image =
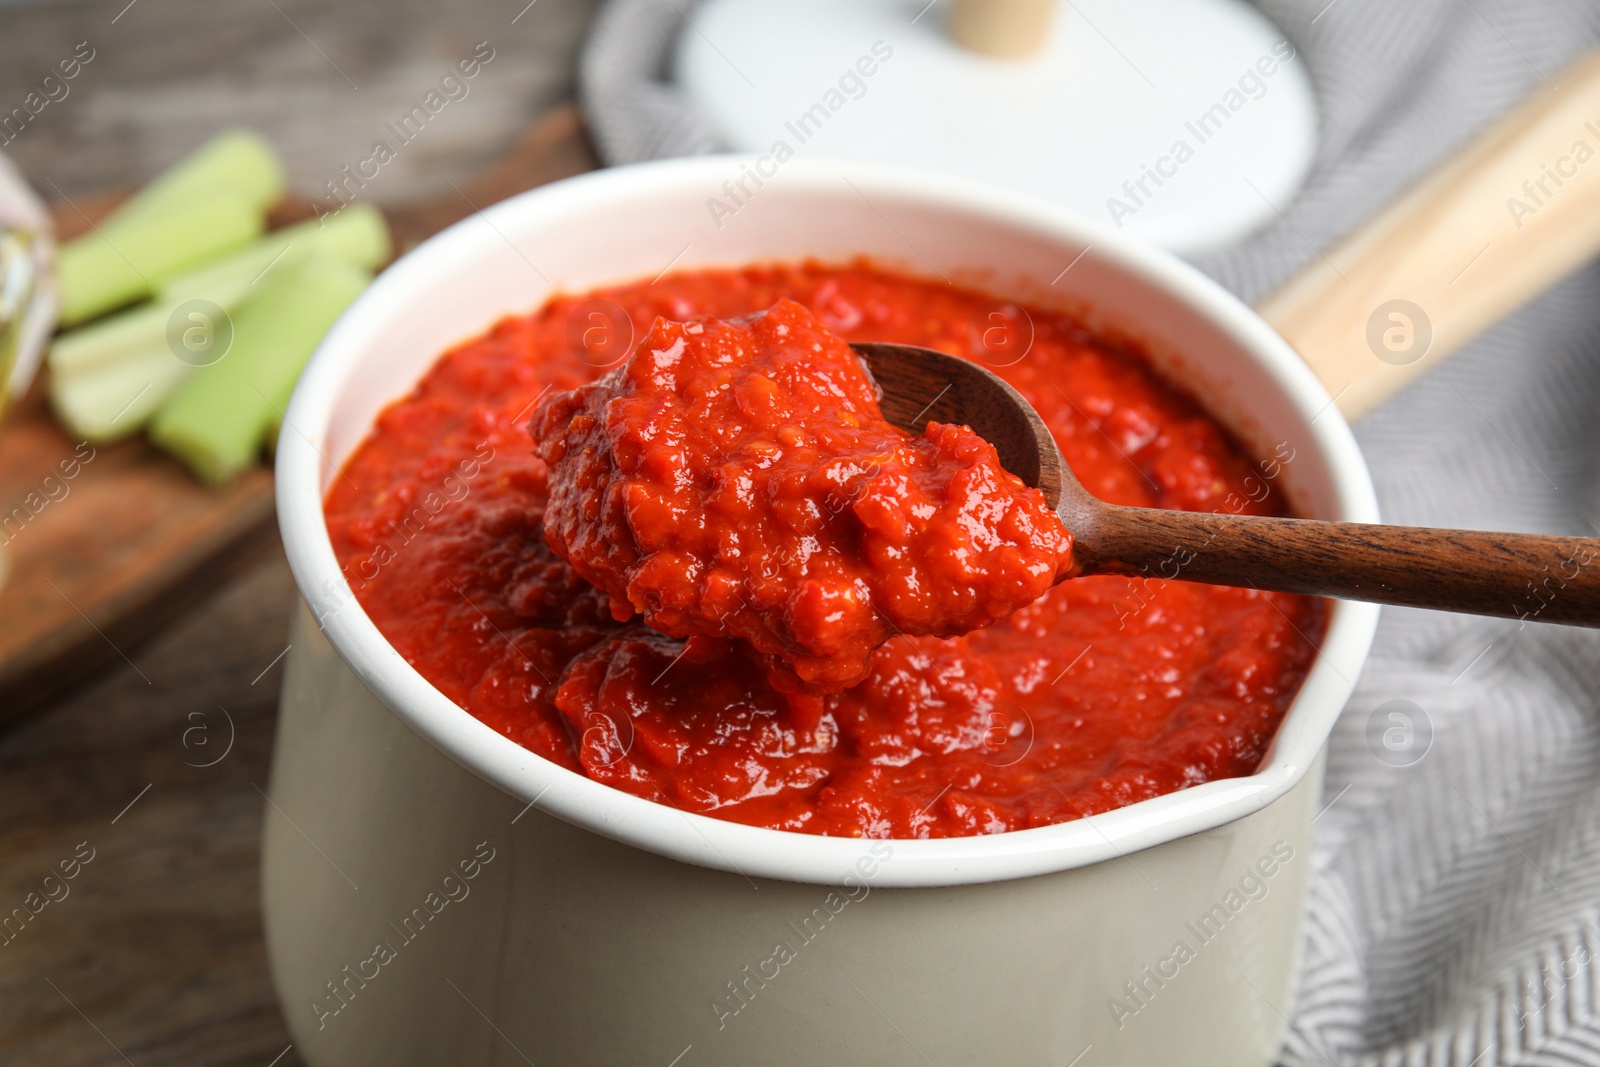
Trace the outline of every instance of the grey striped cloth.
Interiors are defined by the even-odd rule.
[[[1392,609],[1385,612],[1371,659],[1331,740],[1325,809],[1318,822],[1303,968],[1283,1065],[1600,1065],[1600,633]],[[1259,0],[1307,60],[1321,101],[1320,149],[1314,172],[1282,222],[1200,266],[1245,299],[1254,300],[1342,235],[1600,38],[1600,2],[1579,0]],[[1393,522],[1597,535],[1600,518],[1600,271],[1591,265],[1358,424],[1386,518]],[[611,0],[601,12],[581,65],[583,100],[600,150],[611,163],[712,151],[718,136],[667,83],[668,51],[691,8],[687,0]]]

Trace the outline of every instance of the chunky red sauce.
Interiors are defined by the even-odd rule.
[[[950,637],[988,625],[1043,595],[1070,560],[1071,538],[1039,493],[1003,469],[994,448],[966,427],[932,423],[915,438],[883,419],[872,379],[850,347],[797,302],[786,299],[746,319],[657,320],[626,363],[597,381],[544,399],[530,427],[550,474],[544,534],[558,555],[609,596],[613,616],[624,622],[638,613],[651,628],[674,637],[727,636],[744,639],[766,657],[780,688],[842,690],[868,676],[874,649],[896,634]]]
[[[991,300],[979,292],[913,280],[869,268],[796,265],[697,271],[551,302],[445,354],[411,394],[387,409],[330,489],[325,511],[334,547],[361,604],[396,648],[443,693],[496,730],[566,767],[645,798],[746,823],[825,834],[912,837],[969,835],[1052,824],[1255,769],[1309,665],[1325,619],[1318,601],[1145,578],[1098,577],[1069,580],[995,624],[960,637],[896,636],[873,652],[870,675],[854,688],[826,696],[780,693],[745,642],[701,635],[683,641],[612,617],[607,598],[552,552],[544,536],[547,466],[534,455],[525,424],[543,393],[588,383],[628,355],[632,324],[753,314],[788,296],[845,339],[899,341],[990,360],[1039,409],[1080,481],[1112,503],[1225,512],[1282,513],[1270,481],[1289,451],[1259,471],[1209,418],[1130,357],[1097,343],[1066,317],[1031,311],[1032,344],[1021,357],[984,351]]]

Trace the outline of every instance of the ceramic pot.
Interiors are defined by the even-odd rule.
[[[838,839],[753,828],[656,805],[560,768],[482,725],[433,688],[391,647],[356,603],[334,557],[320,507],[325,490],[385,405],[407,393],[443,349],[548,296],[690,267],[804,258],[872,261],[1070,312],[1102,335],[1133,341],[1259,455],[1290,454],[1276,480],[1300,515],[1375,522],[1373,488],[1348,426],[1296,354],[1248,308],[1178,260],[1059,209],[960,181],[858,165],[710,157],[601,171],[533,191],[490,208],[417,247],[382,275],[327,336],[297,389],[278,448],[278,506],[284,542],[304,603],[293,627],[266,819],[263,894],[273,973],[298,1052],[310,1064],[953,1064],[1268,1065],[1290,1008],[1322,748],[1359,672],[1377,621],[1372,605],[1335,603],[1318,657],[1257,774],[1202,785],[1076,822],[1000,835],[931,841]]]

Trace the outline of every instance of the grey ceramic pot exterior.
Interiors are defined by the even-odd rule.
[[[317,1067],[475,1064],[666,1064],[730,1065],[1069,1064],[1132,1067],[1239,1067],[1269,1064],[1288,1010],[1319,773],[1255,815],[1126,857],[1049,875],[962,887],[888,888],[874,874],[834,887],[751,878],[667,859],[572,826],[510,796],[450,760],[394,716],[354,675],[302,611],[294,631],[270,792],[281,809],[266,819],[264,902],[277,987],[301,1057]],[[893,869],[896,843],[885,842],[880,870]]]
[[[528,753],[460,711],[409,668],[359,609],[333,557],[319,507],[327,483],[385,403],[405,393],[444,347],[549,294],[655,274],[664,267],[858,255],[1071,309],[1105,332],[1134,337],[1262,454],[1292,450],[1279,482],[1304,514],[1373,521],[1372,488],[1348,430],[1299,359],[1244,307],[1184,266],[1084,220],[971,185],[881,169],[793,161],[718,227],[705,206],[746,163],[714,157],[605,172],[524,195],[454,227],[393,266],[331,332],[297,390],[278,457],[279,511],[287,550],[307,607],[297,619],[287,670],[264,845],[264,902],[273,971],[299,1054],[312,1064],[864,1064],[931,1063],[1267,1065],[1288,1013],[1322,745],[1367,651],[1377,612],[1366,605],[1338,605],[1316,665],[1256,776],[1211,783],[1075,823],[971,840],[869,842],[780,833],[689,815],[610,790]]]

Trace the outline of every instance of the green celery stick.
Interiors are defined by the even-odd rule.
[[[190,300],[205,299],[230,312],[244,298],[267,270],[281,270],[303,256],[321,252],[373,271],[384,263],[390,254],[390,239],[381,212],[369,205],[353,205],[328,221],[312,220],[277,230],[236,252],[164,283],[154,301],[64,333],[52,345],[49,358],[52,372],[61,375],[116,361],[144,350],[166,351],[167,321],[178,306]]]
[[[220,283],[225,294],[242,274],[251,282],[267,268],[282,266],[294,255],[322,253],[374,271],[386,262],[391,252],[391,241],[382,212],[369,204],[350,205],[336,217],[309,220],[271,232],[259,240],[219,261],[170,280],[160,288],[159,299],[176,303],[201,297],[223,304],[227,303],[207,289]]]
[[[375,269],[388,260],[391,249],[390,239],[382,213],[365,204],[349,205],[326,221],[326,228],[331,231],[342,223],[351,231],[350,236],[341,241],[340,247],[349,250],[362,248],[369,254],[370,262],[351,258],[352,262]],[[264,443],[268,455],[275,455],[283,418],[297,380],[298,376],[285,380],[279,395],[274,396]],[[349,217],[362,211],[370,212],[371,219]]]
[[[284,168],[269,143],[250,130],[227,130],[165,171],[91,233],[64,245],[60,257],[61,319],[68,326],[115,307],[142,298],[174,274],[194,266],[261,232],[265,211],[283,195]]]
[[[109,222],[90,233],[66,243],[60,250],[58,269],[62,324],[72,325],[104,312],[151,295],[162,283],[260,235],[265,221],[261,209],[236,195],[213,195],[138,213],[119,222]]]
[[[118,210],[110,221],[114,224],[149,211],[160,213],[191,201],[220,193],[233,194],[264,212],[282,197],[285,186],[284,170],[275,150],[262,136],[248,129],[230,129],[219,134],[163,172]]]
[[[371,279],[366,270],[324,255],[312,255],[282,271],[273,270],[233,316],[234,336],[231,350],[218,362],[204,368],[181,386],[157,412],[149,427],[152,440],[184,461],[204,481],[220,485],[232,480],[255,461],[275,413],[273,405],[297,376],[328,329]]]
[[[367,205],[357,205],[324,222],[318,219],[282,229],[215,263],[169,281],[156,300],[68,332],[57,339],[50,352],[51,397],[63,423],[94,443],[107,443],[135,433],[195,369],[171,352],[167,329],[172,318],[188,300],[205,299],[229,312],[271,273],[284,270],[306,256],[321,252],[365,268],[378,268],[389,256],[390,241],[381,213]]]
[[[61,334],[52,342],[47,359],[52,373],[58,375],[91,370],[98,367],[115,365],[120,359],[129,358],[145,350],[165,349],[164,333],[172,308],[162,303],[148,302]]]
[[[49,379],[50,399],[61,422],[75,435],[96,444],[109,443],[135,433],[170,395],[199,369],[175,358],[164,346],[159,349],[142,350],[112,364],[84,372],[61,374],[52,372]]]

